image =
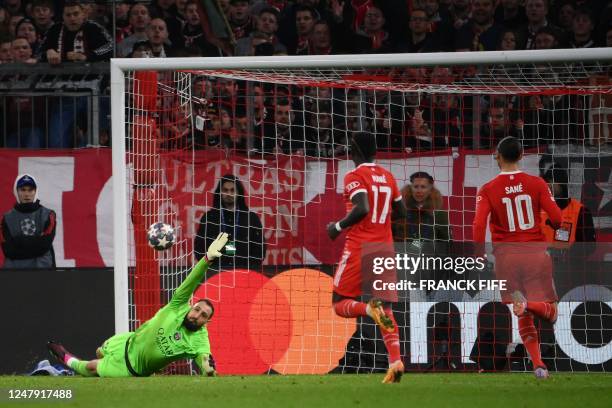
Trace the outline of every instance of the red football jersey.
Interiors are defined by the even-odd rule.
[[[520,171],[502,172],[480,189],[477,196],[476,213],[473,225],[473,238],[475,242],[485,242],[487,216],[491,214],[489,225],[493,242],[517,242],[546,241],[541,229],[541,208],[548,214],[553,224],[559,224],[561,220],[561,211],[557,205],[545,181],[538,177],[530,175]]]
[[[363,163],[353,170],[347,173],[344,178],[344,197],[348,213],[352,208],[351,198],[356,194],[364,191],[367,195],[370,209],[368,215],[359,222],[348,229],[347,238],[347,244],[354,244],[358,245],[367,242],[377,243],[393,241],[391,227],[392,201],[398,201],[402,199],[396,181],[391,173],[382,167],[374,163]]]

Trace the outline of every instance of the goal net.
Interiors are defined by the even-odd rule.
[[[493,153],[497,142],[508,135],[520,138],[525,147],[522,169],[558,185],[557,200],[575,199],[586,209],[589,216],[568,230],[568,246],[551,249],[560,304],[558,323],[539,325],[543,358],[551,370],[607,371],[612,368],[612,289],[609,278],[612,230],[612,139],[610,124],[612,96],[610,55],[601,50],[552,51],[356,56],[112,60],[112,77],[116,331],[134,330],[164,305],[218,232],[228,232],[233,247],[210,272],[193,297],[211,299],[217,311],[208,328],[218,371],[224,374],[370,372],[387,368],[387,354],[380,334],[370,319],[346,319],[335,315],[332,308],[332,279],[342,255],[343,236],[333,242],[327,237],[326,225],[344,217],[343,178],[355,166],[350,159],[350,138],[356,132],[369,132],[378,146],[377,163],[393,172],[410,213],[406,221],[393,220],[394,239],[402,250],[416,250],[418,255],[459,256],[471,239],[477,189],[499,172]],[[402,358],[409,369],[453,371],[532,370],[530,359],[520,340],[517,321],[494,288],[479,290],[399,290],[393,309],[399,326]],[[147,245],[146,229],[155,221],[173,225],[177,238],[173,248],[158,253]],[[431,177],[433,188],[421,193],[414,180]],[[189,365],[179,363],[168,372],[189,372]],[[582,255],[569,260],[570,246]]]

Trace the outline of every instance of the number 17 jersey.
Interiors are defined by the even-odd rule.
[[[557,224],[561,218],[561,212],[555,202],[547,185],[543,179],[518,171],[512,172],[502,172],[482,187],[477,195],[476,212],[474,223],[474,242],[484,242],[484,232],[488,214],[491,214],[489,225],[493,242],[531,242],[535,241],[544,242],[545,238],[541,230],[541,210],[547,211],[552,222]]]
[[[351,200],[356,194],[363,192],[367,194],[369,205],[369,214],[359,222],[348,229],[346,240],[346,246],[358,245],[368,242],[377,243],[392,242],[391,222],[392,202],[402,200],[396,181],[391,173],[382,167],[374,163],[362,163],[353,170],[348,172],[344,178],[344,199],[346,204],[347,214],[353,207]]]

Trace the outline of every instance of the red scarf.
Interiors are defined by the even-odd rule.
[[[355,13],[353,21],[353,28],[356,32],[361,26],[365,17],[367,11],[370,7],[374,5],[372,0],[366,0],[363,4],[359,5],[355,4],[357,0],[351,0],[351,5],[353,8]]]

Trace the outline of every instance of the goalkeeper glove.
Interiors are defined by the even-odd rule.
[[[214,259],[218,258],[222,255],[221,250],[226,244],[228,240],[228,233],[220,233],[214,241],[210,245],[207,250],[206,257],[209,262],[214,260]]]
[[[212,357],[212,355],[208,356],[203,356],[202,359],[202,367],[206,375],[210,377],[215,376],[216,376],[216,370],[215,363]]]

